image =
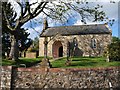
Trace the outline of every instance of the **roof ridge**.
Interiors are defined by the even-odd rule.
[[[60,26],[48,27],[49,28],[54,28],[65,27],[69,27],[82,26],[91,26],[100,25],[104,25],[105,27],[105,24],[85,24],[83,25],[77,25],[65,26]]]

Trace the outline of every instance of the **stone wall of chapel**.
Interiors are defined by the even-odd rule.
[[[76,39],[77,45],[76,47],[77,49],[74,54],[76,56],[100,56],[102,55],[104,50],[107,46],[107,45],[111,43],[112,35],[110,34],[90,34],[88,35],[80,35],[64,36],[59,36],[53,37],[55,38],[51,40],[48,44],[48,56],[52,56],[52,46],[55,41],[61,41],[61,42],[63,46],[63,56],[66,56],[67,54],[67,42],[68,40],[71,44],[71,46],[74,39],[75,37]],[[96,40],[96,48],[91,48],[91,40],[94,39]],[[38,54],[40,55],[44,55],[43,49],[44,46],[42,45],[42,49],[39,50],[43,50]],[[42,39],[40,45],[41,48],[42,40],[44,39]],[[50,39],[49,37],[48,42]]]
[[[99,56],[103,55],[104,50],[108,45],[109,43],[110,45],[111,41],[112,38],[110,34],[106,34],[96,35],[98,34],[92,35],[93,34],[89,35],[91,34],[87,35],[83,35],[77,36],[76,37],[78,41],[78,45],[79,49],[81,49],[83,52],[83,56]],[[96,40],[96,48],[91,48],[91,40],[94,39]]]

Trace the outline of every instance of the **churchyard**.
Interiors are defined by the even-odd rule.
[[[103,57],[74,57],[70,59],[71,61],[71,65],[67,66],[65,65],[66,59],[66,57],[63,57],[63,58],[55,60],[54,60],[51,58],[49,58],[53,68],[86,68],[101,67],[109,67],[116,66],[120,66],[120,62],[118,61],[116,61],[106,62],[106,59]],[[21,58],[17,61],[10,60],[4,59],[2,60],[2,64],[3,66],[14,65],[21,67],[24,67],[20,64],[25,64],[27,68],[28,67],[32,67],[41,62],[41,60],[45,57],[39,57],[37,58]]]

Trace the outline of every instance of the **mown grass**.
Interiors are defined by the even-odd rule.
[[[71,65],[67,66],[65,65],[66,59],[66,57],[65,57],[63,58],[62,58],[58,60],[52,61],[51,63],[53,68],[85,68],[100,67],[107,67],[116,66],[120,66],[120,61],[116,61],[106,62],[105,58],[103,57],[77,57],[71,58]],[[24,64],[27,66],[25,67],[30,67],[36,65],[36,64],[41,62],[41,60],[45,57],[40,57],[36,58],[19,58],[19,60],[17,61],[3,59],[2,62],[2,66],[6,66],[13,65],[20,66],[20,64]],[[51,59],[53,58],[48,58]]]
[[[66,59],[66,58],[61,59],[51,62],[52,63],[52,67],[59,68],[84,68],[99,67],[107,67],[116,66],[120,66],[120,61],[118,61],[106,62],[105,58],[103,57],[74,57],[73,59],[72,57],[71,64],[72,65],[67,66],[65,65]]]
[[[18,58],[20,59],[16,61],[4,59],[2,61],[2,66],[7,66],[11,65],[9,66],[13,65],[20,66],[21,64],[25,64],[27,68],[28,67],[29,67],[41,62],[41,61],[43,58],[44,57],[39,57],[37,58]]]

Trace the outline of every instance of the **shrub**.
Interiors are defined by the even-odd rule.
[[[120,39],[118,40],[117,38],[117,40],[112,42],[108,47],[108,51],[109,59],[112,61],[120,61]]]

